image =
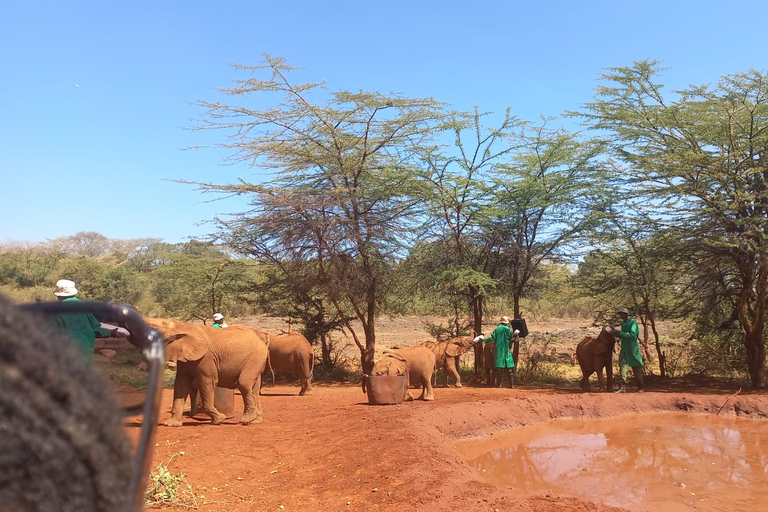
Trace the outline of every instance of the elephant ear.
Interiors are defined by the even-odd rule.
[[[446,347],[446,355],[450,357],[454,357],[462,354],[464,348],[460,342],[454,342],[449,342]]]
[[[152,319],[146,318],[146,323],[161,332],[166,340],[166,358],[170,361],[189,362],[201,359],[209,349],[210,342],[208,337],[199,326],[178,321],[171,319]]]
[[[207,336],[196,333],[181,333],[172,337],[166,345],[167,360],[174,360],[180,362],[187,362],[196,361],[202,358],[208,350],[210,342]]]

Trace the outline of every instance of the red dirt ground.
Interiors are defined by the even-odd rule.
[[[246,426],[236,424],[243,408],[240,396],[236,397],[236,417],[217,427],[185,416],[183,427],[159,427],[154,463],[165,463],[174,456],[168,468],[175,473],[182,470],[196,493],[198,510],[215,511],[422,511],[607,511],[620,510],[576,497],[534,494],[522,489],[498,488],[479,482],[476,475],[450,446],[455,440],[486,435],[493,431],[540,422],[559,417],[606,417],[629,413],[676,411],[768,418],[768,394],[746,392],[712,379],[696,378],[663,381],[649,377],[646,394],[629,393],[624,395],[583,393],[576,386],[560,389],[495,389],[475,387],[436,389],[434,402],[413,402],[390,406],[370,406],[359,386],[315,385],[312,393],[300,398],[297,384],[265,388],[261,401],[264,413],[264,423]],[[165,391],[161,421],[169,416],[172,390]],[[137,422],[126,428],[134,440],[138,434]],[[168,510],[186,510],[172,506]]]

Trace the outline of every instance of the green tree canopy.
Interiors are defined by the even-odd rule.
[[[597,90],[595,101],[587,104],[582,114],[594,129],[607,130],[615,153],[626,165],[622,172],[630,185],[625,190],[625,198],[638,197],[632,208],[645,208],[666,229],[677,232],[681,251],[695,262],[716,262],[735,278],[731,284],[746,349],[746,361],[753,388],[764,388],[765,362],[764,336],[768,266],[768,79],[763,73],[752,71],[725,76],[714,86],[695,86],[665,95],[658,79],[662,70],[655,61],[642,61],[628,67],[612,68],[602,76],[604,83]]]
[[[240,254],[272,262],[285,260],[312,262],[316,267],[315,276],[361,352],[364,372],[372,368],[375,345],[375,317],[386,296],[388,263],[407,246],[416,210],[416,183],[413,162],[414,149],[430,139],[434,125],[441,116],[441,104],[431,99],[412,99],[394,95],[360,92],[330,92],[320,83],[295,85],[286,76],[293,69],[282,59],[266,56],[264,66],[236,66],[255,75],[267,73],[266,79],[254,77],[237,81],[235,86],[222,92],[245,100],[257,94],[260,102],[279,96],[281,100],[273,106],[251,107],[201,101],[200,105],[208,109],[201,129],[223,129],[229,132],[229,142],[220,145],[233,151],[233,157],[275,171],[271,181],[255,185],[243,179],[235,184],[198,183],[204,191],[244,195],[250,203],[252,210],[234,214],[231,220],[219,219],[220,238]]]

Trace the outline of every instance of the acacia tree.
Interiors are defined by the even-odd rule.
[[[341,319],[327,299],[321,280],[318,275],[318,266],[315,261],[296,261],[271,258],[270,254],[263,255],[270,259],[270,264],[261,266],[262,272],[260,281],[254,284],[252,291],[261,310],[269,314],[297,319],[303,324],[302,332],[311,344],[320,343],[323,364],[329,369],[334,363],[334,342],[330,334],[343,326]]]
[[[214,312],[221,311],[225,313],[232,311],[236,306],[238,294],[251,282],[250,270],[245,262],[230,259],[228,255],[209,242],[192,241],[187,243],[168,246],[164,252],[158,255],[163,262],[153,267],[151,274],[153,297],[163,309],[163,314],[188,319],[208,320]]]
[[[285,260],[313,262],[322,289],[361,352],[363,371],[368,373],[373,365],[376,338],[375,321],[388,284],[389,264],[408,243],[416,201],[412,151],[431,136],[435,122],[442,116],[441,104],[431,99],[410,99],[395,95],[360,92],[330,92],[320,83],[294,85],[286,76],[293,69],[282,59],[265,56],[264,66],[236,66],[255,75],[266,72],[268,77],[237,80],[234,87],[221,91],[227,95],[246,97],[257,95],[261,102],[277,94],[281,101],[274,106],[250,107],[203,101],[198,104],[207,109],[202,129],[225,129],[230,139],[219,146],[235,151],[232,158],[274,171],[271,181],[257,185],[242,179],[235,184],[196,183],[203,191],[244,195],[251,205],[251,210],[233,214],[232,219],[218,219],[219,237],[240,254],[266,261]],[[323,95],[313,103],[312,94]]]
[[[94,232],[79,232],[74,235],[61,237],[50,240],[48,244],[62,252],[78,256],[96,257],[100,257],[110,253],[112,251],[115,240],[110,239],[100,233]]]
[[[601,78],[607,83],[599,87],[594,102],[587,104],[582,114],[594,128],[610,131],[615,152],[628,165],[624,172],[632,181],[638,195],[649,199],[647,206],[667,229],[677,231],[681,246],[693,262],[716,260],[733,270],[737,294],[736,309],[743,333],[747,367],[753,389],[764,388],[765,362],[765,320],[768,283],[768,78],[760,72],[752,71],[722,77],[716,86],[693,86],[673,94],[673,99],[664,96],[658,77],[661,71],[656,61],[641,61],[629,67],[610,68]]]
[[[602,248],[591,251],[580,265],[574,280],[600,304],[597,320],[608,321],[615,320],[615,310],[620,305],[627,306],[636,313],[643,330],[643,337],[639,340],[647,361],[653,361],[648,347],[649,329],[652,336],[661,376],[666,377],[666,355],[662,347],[656,321],[674,316],[673,310],[678,309],[672,302],[673,295],[679,304],[680,293],[672,293],[673,288],[680,290],[686,287],[686,276],[678,264],[675,252],[676,244],[665,232],[657,231],[653,219],[637,218],[637,212],[630,209],[623,215],[613,212],[591,234],[592,244]]]
[[[542,126],[526,127],[515,137],[520,141],[517,149],[506,162],[498,167],[487,193],[492,198],[483,230],[483,243],[487,252],[495,255],[488,271],[512,297],[514,318],[521,317],[520,303],[535,281],[543,262],[571,261],[585,230],[603,215],[608,197],[605,166],[600,162],[603,149],[602,142],[593,139],[582,140],[579,135],[560,129],[548,129],[546,121]],[[519,339],[513,349],[513,358],[517,363],[519,351]]]
[[[53,271],[65,257],[65,253],[49,243],[36,244],[27,242],[11,242],[0,246],[0,285],[14,285],[18,287],[26,287],[41,286],[51,280]]]
[[[426,183],[424,189],[425,221],[419,246],[419,265],[433,292],[446,296],[455,310],[454,319],[456,330],[459,330],[458,311],[468,305],[471,311],[474,334],[482,332],[484,299],[497,283],[488,272],[488,266],[493,256],[482,243],[481,224],[488,200],[485,196],[488,176],[514,148],[510,132],[521,123],[508,108],[498,128],[484,128],[481,120],[489,114],[480,114],[476,107],[473,113],[453,112],[439,128],[455,137],[452,149],[436,146],[424,149],[421,159],[425,168],[422,176]],[[482,375],[482,346],[475,345],[475,376]]]

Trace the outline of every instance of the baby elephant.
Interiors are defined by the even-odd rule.
[[[436,362],[434,353],[423,346],[416,346],[392,351],[384,355],[374,366],[371,373],[372,376],[391,375],[406,375],[406,384],[404,388],[403,400],[413,400],[413,397],[408,389],[409,385],[422,386],[422,395],[418,398],[427,401],[435,400],[431,381]],[[365,393],[365,377],[363,383],[363,390]]]
[[[444,387],[448,387],[448,374],[453,375],[456,382],[455,386],[458,388],[462,387],[461,380],[458,370],[459,357],[472,348],[477,341],[470,337],[457,337],[442,342],[430,341],[424,342],[419,345],[428,349],[433,352],[436,358],[437,368],[443,368],[445,377]]]
[[[301,333],[292,333],[284,335],[271,336],[269,344],[269,363],[274,370],[295,374],[299,377],[301,386],[299,395],[302,396],[313,388],[311,383],[314,363],[314,352],[308,340]]]
[[[596,337],[587,336],[577,345],[576,354],[583,376],[580,382],[580,387],[585,391],[590,391],[590,387],[589,378],[593,373],[597,373],[599,388],[601,390],[612,391],[613,381],[613,369],[612,356],[614,349],[616,339],[607,326],[601,330],[600,334]],[[604,369],[606,375],[604,380],[603,373]]]

